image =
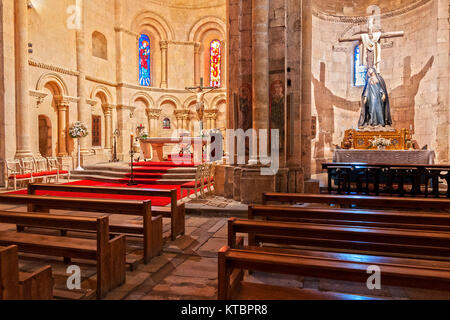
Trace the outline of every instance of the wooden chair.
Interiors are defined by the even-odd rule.
[[[58,171],[56,170],[50,170],[47,159],[43,157],[36,157],[38,158],[34,158],[35,166],[35,172],[33,173],[33,177],[37,179],[41,178],[45,181],[48,182],[53,178],[56,183],[58,180]]]
[[[91,217],[67,216],[55,215],[36,213],[30,213],[8,212],[2,211],[0,214],[0,223],[14,224],[22,226],[55,229],[67,229],[81,231],[96,232],[96,239],[85,239],[62,236],[58,236],[27,233],[21,233],[14,231],[0,231],[0,245],[17,245],[20,252],[44,255],[63,257],[67,262],[67,258],[85,259],[97,261],[97,296],[100,298],[104,297],[108,291],[124,283],[125,281],[125,235],[120,235],[112,238],[109,232],[109,220],[107,216],[95,218]]]
[[[196,171],[195,180],[181,185],[181,192],[183,195],[183,190],[187,190],[187,195],[189,198],[189,192],[193,190],[195,194],[196,199],[198,199],[198,195],[197,192],[200,191],[200,194],[203,199],[205,195],[204,191],[205,185],[205,174],[207,169],[205,164],[200,164],[199,166],[198,164]]]
[[[14,245],[7,247],[0,247],[0,300],[49,300],[53,298],[53,285],[52,268],[48,265],[33,272],[19,272],[18,247]]]
[[[9,189],[10,182],[12,182],[15,190],[17,190],[17,182],[26,181],[33,182],[33,166],[31,169],[23,167],[23,166],[20,160],[15,159],[13,160],[5,160],[6,174],[5,181],[7,181],[7,189]]]
[[[48,159],[47,157],[49,171],[56,171],[57,173],[57,183],[59,183],[60,176],[61,177],[66,177],[68,183],[70,180],[70,168],[68,165],[64,165],[59,162],[57,158],[53,157],[49,157]]]
[[[43,212],[48,213],[51,209],[86,212],[95,212],[126,215],[139,216],[143,218],[143,222],[114,221],[108,225],[111,232],[124,234],[143,235],[144,247],[144,262],[147,263],[155,256],[160,254],[162,249],[162,215],[152,216],[151,201],[126,201],[110,199],[72,198],[43,196],[23,195],[0,194],[0,203],[27,205],[29,212]],[[65,228],[58,228],[61,229],[74,230],[69,223]],[[19,224],[18,231],[22,231],[24,227]]]
[[[180,235],[185,234],[185,204],[183,203],[178,204],[177,189],[156,189],[109,187],[86,186],[70,185],[38,184],[28,184],[28,195],[36,195],[36,191],[74,192],[81,193],[104,194],[110,194],[125,195],[138,196],[161,197],[170,199],[170,207],[152,206],[152,210],[153,214],[162,215],[163,217],[171,219],[171,239],[174,240]]]

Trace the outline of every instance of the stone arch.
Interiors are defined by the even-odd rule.
[[[176,109],[180,109],[182,106],[181,102],[180,101],[176,96],[170,95],[163,95],[159,100],[158,98],[157,104],[158,108],[162,109],[162,104],[167,101],[169,101],[173,103],[176,107]]]
[[[102,33],[98,31],[94,31],[92,34],[92,55],[99,58],[106,60],[108,60],[108,44],[106,36]]]
[[[65,96],[69,96],[68,88],[67,85],[63,79],[57,74],[52,72],[48,72],[48,73],[43,74],[39,79],[36,86],[36,90],[38,91],[42,91],[44,87],[48,84],[49,84],[54,91],[54,93],[60,95]]]
[[[205,17],[196,22],[192,27],[189,32],[188,37],[188,41],[193,42],[201,42],[202,37],[204,33],[211,30],[215,30],[219,32],[222,37],[221,41],[225,39],[226,32],[225,31],[226,29],[224,21],[216,17],[211,16],[209,17]]]
[[[102,104],[109,103],[110,105],[113,101],[113,98],[111,93],[108,88],[102,85],[98,85],[92,90],[90,98],[93,99],[97,96],[100,97],[101,101]]]
[[[188,97],[185,101],[183,105],[183,109],[188,109],[189,107],[192,103],[197,101],[197,97],[195,95],[191,95],[193,96]],[[207,104],[208,106],[206,99],[205,101],[205,109],[207,109]]]
[[[149,11],[145,11],[140,13],[134,18],[131,26],[131,30],[136,33],[140,34],[146,26],[150,26],[157,31],[158,34],[161,40],[172,40],[175,38],[173,29],[171,27],[165,20],[165,19],[153,12]]]
[[[155,107],[155,103],[153,99],[148,93],[141,91],[139,91],[133,95],[130,101],[130,105],[134,105],[135,102],[139,100],[143,101],[146,105],[147,109],[151,109]]]
[[[227,98],[225,94],[221,94],[216,96],[211,100],[210,107],[212,109],[218,109],[219,104],[222,102],[226,102],[227,100]]]

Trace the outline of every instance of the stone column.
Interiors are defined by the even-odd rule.
[[[20,158],[32,156],[30,129],[29,91],[28,50],[28,14],[27,9],[28,1],[24,0],[15,0],[14,3],[15,19],[14,23],[15,29],[15,52],[16,66],[15,70],[16,82],[16,152],[15,157]]]
[[[120,158],[126,161],[130,161],[129,155],[130,147],[130,135],[132,132],[132,122],[133,114],[135,107],[127,105],[118,104],[116,108],[117,112],[118,128],[120,132],[120,136],[117,141],[118,145],[118,153]],[[134,135],[136,133],[133,131]]]
[[[162,111],[161,109],[147,109],[147,114],[149,121],[149,129],[148,133],[150,137],[157,137],[159,136],[158,127],[158,123],[160,119]]]
[[[105,149],[111,149],[112,147],[112,115],[113,105],[109,104],[102,104],[102,108],[104,113],[105,119]]]
[[[253,128],[258,136],[260,130],[268,130],[269,126],[269,0],[252,0],[252,21],[253,25],[252,42],[252,77],[253,99]],[[253,154],[250,159],[249,164],[258,164],[258,159],[257,153],[258,143],[256,137],[253,138]]]
[[[90,131],[93,128],[89,128],[90,121],[89,120],[90,113],[86,101],[87,96],[86,91],[86,55],[85,38],[84,15],[85,17],[84,8],[84,0],[78,0],[77,3],[79,5],[80,19],[80,24],[79,29],[76,30],[76,52],[78,77],[77,81],[79,102],[78,103],[78,120],[85,124]],[[88,137],[79,139],[80,142],[81,154],[84,155],[89,153],[88,144]]]
[[[301,137],[302,159],[302,165],[304,172],[304,180],[306,181],[311,178],[311,81],[312,39],[312,15],[311,0],[303,0],[302,3],[302,82],[301,115]]]
[[[64,157],[68,156],[67,145],[68,130],[67,125],[68,119],[69,101],[65,98],[60,96],[55,98],[56,105],[58,112],[58,150],[57,157]]]
[[[174,111],[176,119],[177,119],[177,128],[180,130],[185,130],[189,131],[188,124],[188,122],[189,110],[184,109],[180,109]]]
[[[168,63],[167,57],[168,51],[168,41],[160,41],[161,55],[161,83],[160,87],[163,88],[167,88],[168,86],[167,75],[168,67],[167,63]]]
[[[207,128],[208,130],[217,129],[216,127],[216,123],[218,112],[218,110],[216,109],[213,109],[209,110],[205,110],[205,117],[207,120]]]
[[[200,84],[200,77],[201,79],[200,72],[201,69],[200,64],[200,55],[201,43],[196,42],[194,45],[194,80],[195,86],[199,86]]]

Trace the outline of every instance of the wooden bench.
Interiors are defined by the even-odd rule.
[[[368,227],[394,228],[407,229],[421,229],[450,232],[450,214],[440,214],[424,212],[394,211],[388,211],[360,209],[344,209],[301,207],[296,207],[276,206],[268,205],[264,206],[260,205],[254,205],[248,207],[248,219],[251,220],[258,217],[269,220],[320,223],[329,224],[350,225],[356,225]]]
[[[28,195],[35,195],[37,190],[42,191],[67,192],[102,194],[111,194],[137,196],[160,197],[165,197],[170,198],[170,207],[152,206],[152,213],[171,219],[171,239],[175,240],[178,235],[183,235],[185,232],[185,204],[183,203],[178,204],[177,189],[172,189],[168,190],[162,189],[126,188],[118,187],[105,187],[89,186],[67,185],[43,184],[36,183],[28,185]]]
[[[110,240],[109,225],[109,221],[108,217],[100,217],[96,218],[88,217],[64,216],[36,213],[30,213],[8,212],[2,211],[0,214],[0,223],[12,224],[43,228],[51,228],[72,229],[95,232],[96,234],[96,239],[85,239],[62,236],[47,235],[9,231],[0,231],[0,245],[17,245],[20,252],[69,258],[92,260],[97,261],[97,296],[100,298],[104,297],[109,290],[121,285],[125,282],[125,264],[126,244],[124,235],[118,236]]]
[[[359,227],[358,225],[350,226],[272,221],[242,220],[231,218],[228,225],[228,246],[235,247],[239,242],[235,234],[240,233],[252,234],[249,238],[249,245],[253,246],[263,243],[300,246],[304,248],[314,248],[318,250],[362,253],[389,256],[409,256],[440,260],[448,260],[450,256],[450,232],[440,232],[425,230],[408,230],[389,228],[379,228]]]
[[[258,299],[257,293],[246,290],[246,285],[244,281],[244,270],[249,270],[283,274],[288,274],[327,279],[340,280],[358,282],[365,286],[369,275],[367,271],[369,266],[376,265],[381,268],[381,286],[394,286],[450,291],[450,263],[422,260],[389,258],[373,256],[348,255],[322,252],[302,251],[294,252],[287,250],[267,250],[258,248],[232,249],[226,246],[218,252],[218,296],[219,300],[240,299],[247,292],[253,294],[253,299]],[[295,293],[295,289],[289,288],[287,292],[282,287],[273,287],[263,293],[263,298],[268,300],[279,299],[295,299],[309,299],[308,294]],[[358,296],[338,295],[334,299],[354,299]],[[319,296],[312,295],[312,299],[324,299]]]
[[[310,203],[329,204],[349,206],[354,205],[372,208],[372,207],[385,208],[403,208],[427,210],[431,208],[436,209],[450,209],[450,199],[442,198],[425,198],[403,197],[349,195],[312,194],[282,193],[263,193],[263,204],[270,202],[305,203]]]
[[[109,225],[111,232],[115,233],[144,235],[144,262],[148,263],[152,257],[159,255],[162,249],[162,215],[152,217],[151,200],[141,201],[128,201],[107,199],[69,198],[44,196],[22,195],[0,194],[0,203],[27,205],[29,212],[48,212],[52,209],[91,212],[96,212],[114,214],[130,215],[143,217],[143,222],[138,224],[134,224],[114,222]],[[74,230],[69,224],[65,229]]]
[[[48,265],[30,273],[22,272],[19,271],[18,249],[16,245],[6,247],[0,247],[0,300],[50,300],[53,296],[53,287],[52,268]]]

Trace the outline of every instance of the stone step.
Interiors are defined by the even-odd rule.
[[[77,172],[70,175],[72,180],[91,180],[100,182],[113,183],[123,183],[123,179],[127,180],[129,178],[124,176],[119,178],[115,177],[108,176],[95,174],[89,174]],[[155,179],[155,181],[142,181],[143,184],[164,185],[180,185],[192,181],[192,179]],[[139,182],[141,179],[136,178],[135,181]]]

